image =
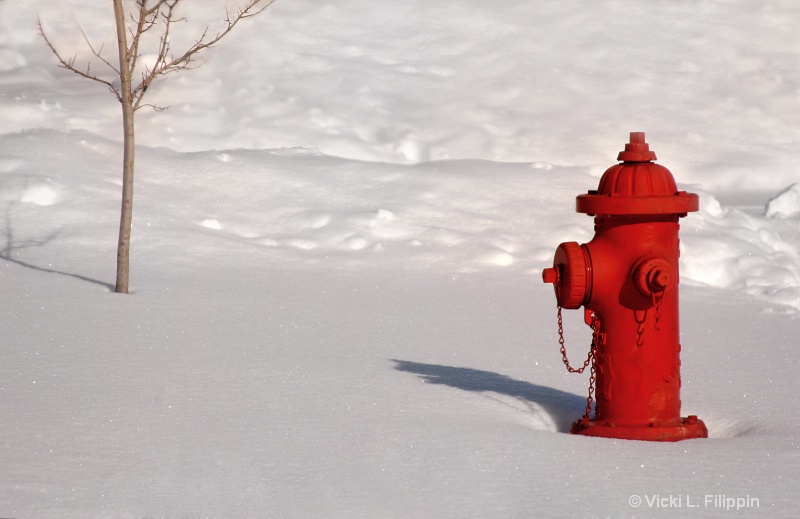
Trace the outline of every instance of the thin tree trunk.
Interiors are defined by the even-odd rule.
[[[124,153],[123,154],[123,177],[121,210],[117,256],[117,271],[115,292],[128,294],[130,244],[132,216],[135,142],[133,99],[131,92],[131,79],[132,71],[129,64],[129,60],[124,11],[121,0],[114,0],[114,8],[118,42],[121,101],[122,108]]]
[[[134,116],[136,110],[142,106],[156,106],[139,104],[149,86],[157,76],[191,68],[197,53],[214,46],[242,20],[260,14],[277,0],[250,0],[234,14],[226,11],[226,26],[212,37],[205,30],[197,41],[181,55],[174,56],[170,47],[170,30],[173,24],[185,19],[176,17],[176,7],[182,0],[153,0],[149,5],[147,0],[137,0],[132,8],[138,10],[138,16],[131,16],[127,21],[122,0],[113,0],[117,38],[119,65],[118,71],[120,83],[102,78],[91,71],[89,63],[84,71],[75,66],[75,57],[68,59],[63,58],[47,37],[40,21],[38,27],[45,42],[58,59],[60,66],[83,77],[104,84],[116,95],[122,106],[123,136],[123,174],[121,207],[117,254],[117,270],[115,292],[128,294],[129,290],[129,272],[134,182],[135,131]],[[142,79],[134,88],[132,82],[137,63],[140,38],[147,31],[158,25],[162,27],[156,60],[150,67],[142,67]],[[117,70],[102,54],[102,46],[97,50],[87,39],[87,44],[96,58],[112,69]],[[126,28],[126,21],[132,22],[136,28]],[[132,36],[130,48],[127,39],[128,33]]]

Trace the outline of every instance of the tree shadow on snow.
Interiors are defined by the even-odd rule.
[[[445,385],[466,391],[477,392],[491,392],[512,397],[538,406],[552,418],[558,432],[567,432],[573,422],[585,413],[586,397],[529,382],[513,379],[507,376],[492,372],[467,368],[429,364],[393,359],[395,370],[417,374],[427,383]]]
[[[14,207],[20,202],[11,202],[6,206],[5,215],[5,228],[0,239],[5,242],[0,244],[0,259],[37,271],[52,274],[62,275],[102,286],[111,291],[114,291],[115,286],[96,279],[81,275],[50,268],[42,267],[22,260],[16,257],[17,253],[22,250],[32,248],[43,247],[54,241],[61,234],[61,230],[56,230],[45,236],[41,237],[20,240],[15,234],[12,219],[12,214]]]

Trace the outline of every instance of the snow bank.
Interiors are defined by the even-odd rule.
[[[797,311],[800,307],[800,220],[770,217],[769,210],[767,216],[754,215],[732,208],[725,208],[709,193],[701,192],[701,211],[682,220],[682,239],[681,273],[684,281],[700,283],[720,288],[733,289],[758,297],[766,302],[787,305]],[[774,207],[787,208],[785,200],[791,197],[791,189],[775,198]]]
[[[767,217],[786,218],[800,216],[800,184],[793,184],[773,197],[768,202],[765,209],[765,214]]]
[[[278,268],[329,265],[339,268],[416,270],[441,269],[454,275],[508,269],[533,276],[550,264],[555,247],[562,241],[588,242],[592,237],[592,219],[574,211],[574,197],[598,185],[591,168],[563,168],[544,163],[508,164],[479,161],[443,161],[409,165],[356,162],[330,157],[310,149],[238,150],[179,153],[164,149],[140,148],[137,211],[134,228],[135,252],[188,267],[199,261],[241,266],[243,262]],[[32,131],[2,137],[6,180],[2,191],[8,200],[7,220],[15,229],[13,247],[20,258],[27,254],[22,243],[37,243],[53,236],[80,234],[82,243],[107,250],[115,240],[117,211],[116,160],[119,144],[84,132]],[[695,186],[681,186],[700,195],[701,209],[681,220],[681,270],[683,281],[746,293],[778,308],[800,310],[800,220],[762,216],[723,206],[712,194]],[[72,242],[54,238],[54,245],[64,242],[63,257],[77,256],[68,246]],[[789,190],[775,198],[783,208],[794,191]]]
[[[337,268],[398,269],[444,269],[455,274],[507,268],[533,272],[551,258],[559,236],[588,240],[592,222],[571,210],[576,182],[589,186],[597,183],[586,168],[563,168],[542,164],[508,164],[479,161],[444,161],[410,165],[357,162],[331,157],[310,149],[234,150],[185,153],[142,147],[138,155],[137,206],[134,227],[134,250],[188,264],[212,260],[239,267],[243,262],[280,267],[333,264]],[[82,241],[104,249],[115,242],[116,198],[119,143],[80,131],[37,130],[2,136],[7,173],[4,191],[9,199],[8,217],[15,228],[15,242],[40,240],[46,233],[79,234]],[[23,228],[23,221],[48,222],[40,228]],[[88,232],[87,221],[97,222],[94,235]],[[57,240],[51,245],[69,247],[70,240]],[[563,209],[554,215],[553,205]]]

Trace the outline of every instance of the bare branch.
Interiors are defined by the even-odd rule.
[[[75,64],[76,60],[76,55],[69,59],[63,58],[54,45],[48,37],[42,26],[41,19],[37,17],[37,28],[39,33],[43,38],[47,46],[55,56],[59,62],[59,66],[80,76],[106,85],[110,91],[114,94],[121,103],[122,99],[119,87],[112,82],[101,78],[91,72],[91,62],[87,63],[85,71],[77,68]],[[94,48],[90,45],[93,54],[102,60],[105,64],[109,66],[116,72],[118,71],[97,53]]]
[[[147,107],[152,108],[154,111],[159,112],[165,111],[169,109],[171,107],[167,106],[162,106],[150,104],[143,104],[139,105],[140,108]]]
[[[87,45],[91,51],[93,55],[99,59],[107,66],[119,76],[119,70],[101,55],[102,51],[104,45],[101,45],[100,49],[96,50],[88,38],[84,31],[82,27],[79,28],[82,34]]]
[[[181,0],[136,0],[136,11],[128,14],[131,24],[127,29],[130,38],[119,68],[102,56],[103,46],[95,48],[81,27],[82,35],[93,55],[120,77],[131,77],[138,65],[140,55],[139,51],[142,35],[163,22],[163,31],[160,37],[154,63],[144,66],[139,84],[131,88],[131,100],[134,111],[146,106],[158,110],[164,109],[153,105],[140,103],[150,85],[160,76],[192,68],[196,60],[196,55],[205,49],[213,47],[242,20],[257,15],[266,9],[277,0],[248,0],[247,4],[233,14],[226,12],[224,29],[209,38],[207,26],[198,39],[184,53],[177,57],[171,55],[171,30],[172,24],[183,21],[184,17],[176,18],[176,9]],[[71,71],[85,78],[104,84],[122,103],[122,93],[119,85],[101,78],[91,71],[91,62],[87,63],[85,70],[77,68],[76,58],[66,59],[62,57],[44,31],[40,20],[37,26],[47,45],[59,61],[60,67]]]
[[[138,45],[138,36],[156,23],[154,18],[149,19],[150,25],[143,23],[143,16],[160,16],[165,26],[164,32],[160,39],[156,60],[152,67],[145,67],[140,83],[131,91],[135,100],[134,111],[145,105],[140,105],[141,99],[152,82],[159,76],[191,68],[197,54],[203,50],[214,46],[225,36],[242,20],[256,15],[267,9],[275,0],[249,0],[247,4],[233,15],[226,13],[226,26],[212,38],[207,41],[208,33],[208,26],[201,35],[188,50],[176,58],[170,56],[170,28],[173,23],[183,20],[183,18],[175,18],[175,8],[181,0],[159,0],[149,9],[145,8],[146,0],[138,0],[140,8],[140,18],[135,41],[131,45],[135,54]],[[255,7],[263,3],[259,9]]]
[[[164,63],[156,73],[163,73],[172,68],[181,68],[190,63],[195,54],[207,48],[213,47],[237,25],[239,21],[256,15],[263,11],[277,0],[268,0],[266,4],[260,9],[254,11],[254,7],[263,0],[251,0],[245,7],[239,10],[235,16],[226,15],[226,27],[209,41],[204,41],[207,34],[207,29],[194,45],[178,58],[174,58],[168,63]]]

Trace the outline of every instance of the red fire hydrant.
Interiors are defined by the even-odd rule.
[[[585,435],[636,440],[669,441],[707,437],[706,425],[695,416],[681,417],[678,273],[679,251],[679,218],[698,210],[698,195],[678,190],[672,174],[667,168],[651,162],[657,158],[645,141],[644,133],[634,132],[618,158],[622,163],[610,167],[601,178],[598,189],[576,197],[576,211],[595,217],[595,236],[589,243],[581,245],[575,242],[561,243],[556,250],[553,267],[543,270],[543,281],[554,285],[558,308],[560,342],[563,359],[569,370],[579,372],[591,365],[589,397],[585,415],[573,424],[570,433]],[[593,330],[591,349],[582,369],[569,366],[564,346],[561,308],[576,309],[585,306],[585,321]],[[595,418],[589,419],[593,394],[595,402]]]

